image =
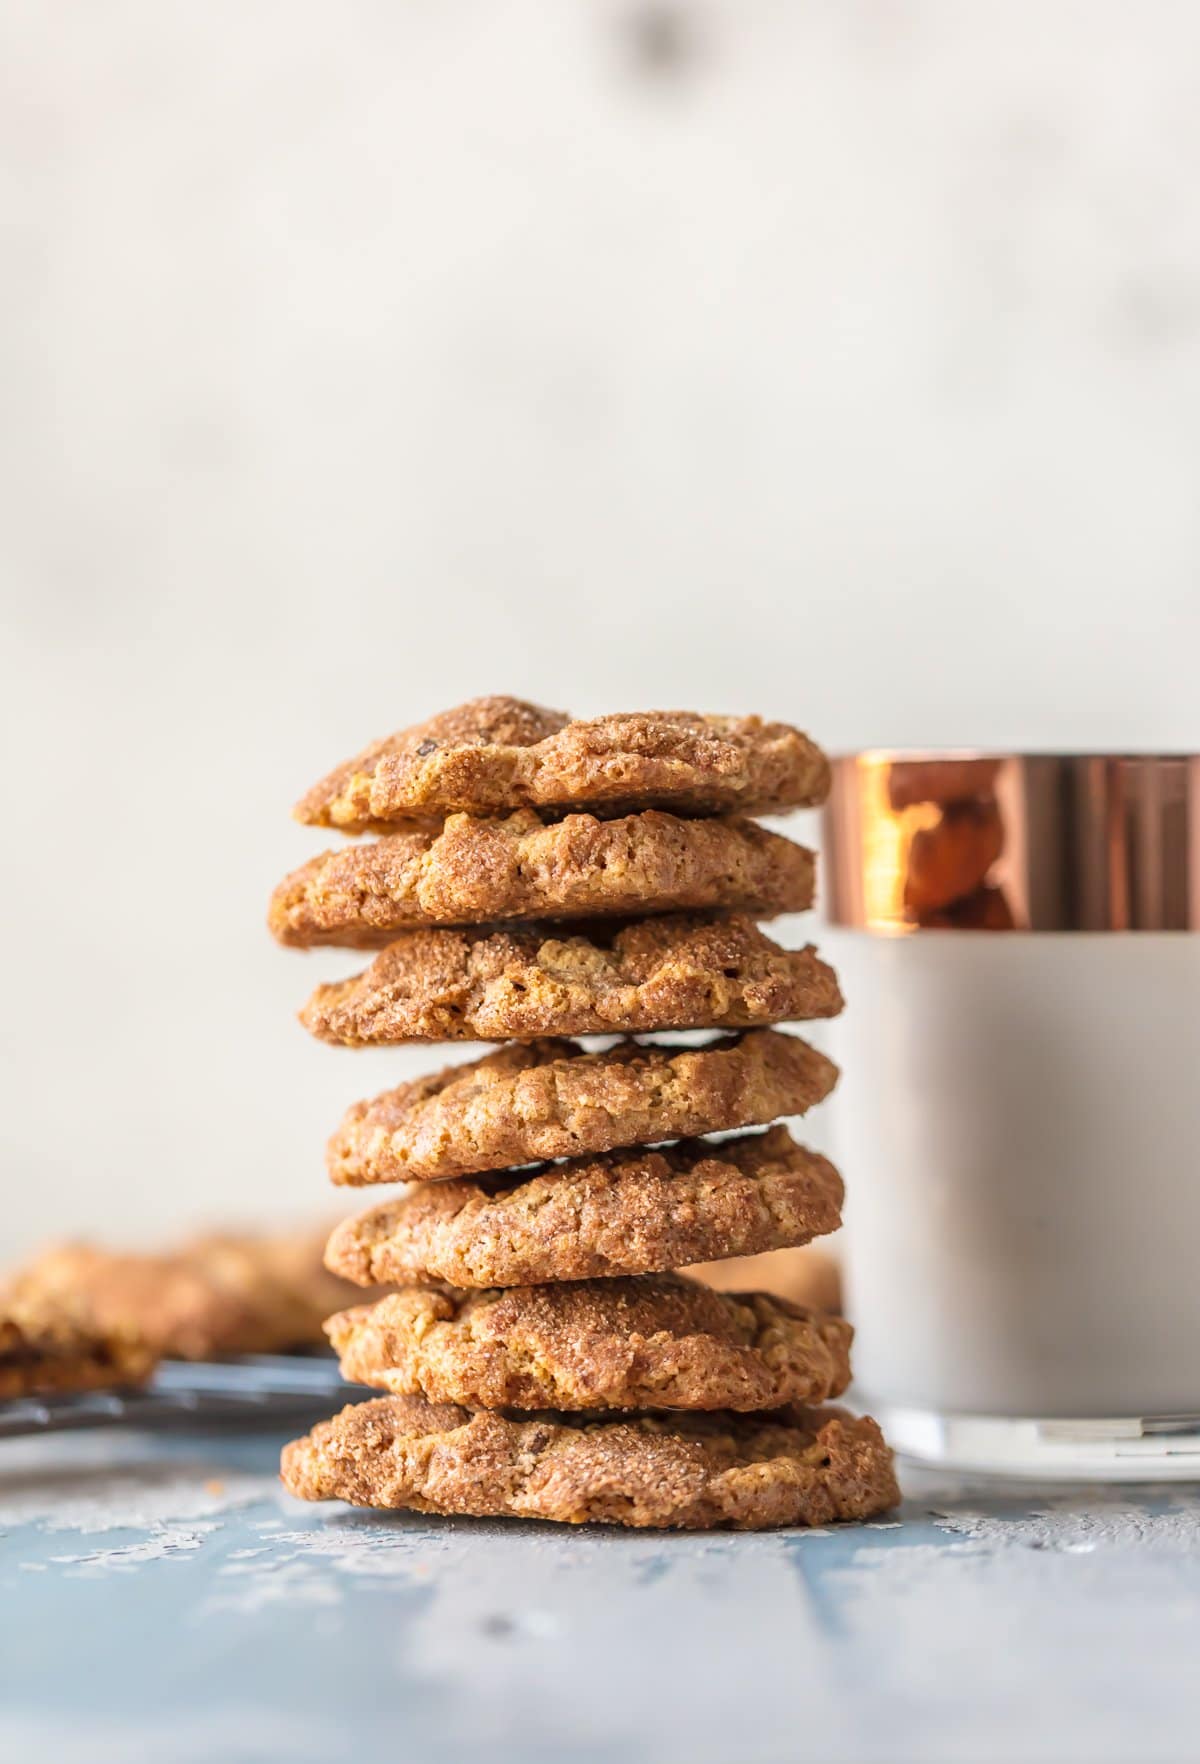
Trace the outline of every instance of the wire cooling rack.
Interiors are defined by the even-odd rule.
[[[370,1393],[342,1380],[333,1357],[260,1355],[205,1362],[164,1361],[149,1384],[135,1389],[24,1397],[0,1402],[0,1439],[43,1433],[110,1426],[158,1428],[182,1424],[198,1426],[235,1421],[280,1422],[320,1407],[361,1399]]]

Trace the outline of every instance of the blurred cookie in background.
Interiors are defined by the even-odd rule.
[[[199,1360],[243,1353],[270,1353],[325,1346],[322,1322],[332,1312],[362,1297],[362,1291],[325,1270],[322,1259],[327,1226],[270,1234],[242,1232],[210,1233],[160,1253],[120,1252],[85,1243],[65,1243],[48,1248],[12,1276],[4,1291],[18,1315],[59,1318],[64,1325],[105,1337],[138,1339],[163,1357]]]
[[[57,1311],[18,1305],[0,1295],[0,1401],[16,1398],[131,1386],[145,1382],[159,1358],[146,1341],[129,1330],[99,1331],[82,1327]]]
[[[693,1265],[682,1271],[720,1291],[756,1290],[773,1294],[813,1310],[840,1314],[842,1310],[842,1286],[839,1260],[835,1254],[824,1246],[813,1245],[767,1251],[755,1255]]]

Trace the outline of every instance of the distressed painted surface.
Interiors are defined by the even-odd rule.
[[[51,1755],[70,1764],[262,1759],[328,1760],[376,1746],[411,1764],[441,1764],[476,1751],[494,1761],[732,1761],[1102,1761],[1194,1759],[1200,1703],[1195,1664],[1200,1632],[1200,1494],[1193,1490],[1018,1491],[910,1474],[898,1521],[817,1533],[692,1537],[369,1515],[290,1501],[274,1480],[277,1439],[250,1435],[154,1441],[114,1435],[6,1446],[0,1454],[0,1758]]]

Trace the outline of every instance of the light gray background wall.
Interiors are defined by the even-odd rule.
[[[7,843],[3,869],[5,1255],[64,1229],[149,1237],[188,1218],[333,1210],[319,1147],[343,1106],[415,1061],[329,1052],[309,1042],[291,1016],[317,975],[349,964],[275,952],[261,927],[269,885],[316,844],[285,817],[301,786],[370,736],[480,690],[510,690],[588,711],[649,703],[759,709],[798,720],[835,746],[883,741],[1193,746],[1200,609],[1200,117],[1194,8],[1059,0],[732,0],[676,7],[558,0],[238,0],[55,4],[0,0],[0,374],[0,534]]]

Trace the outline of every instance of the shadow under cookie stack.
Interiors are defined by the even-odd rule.
[[[813,854],[744,817],[819,803],[829,786],[825,756],[796,729],[757,720],[650,712],[579,721],[506,697],[478,700],[376,744],[316,785],[295,811],[304,823],[378,837],[314,858],[275,890],[269,924],[281,943],[379,949],[363,974],[316,988],[300,1019],[320,1039],[349,1046],[444,1041],[500,1042],[498,1049],[353,1106],[329,1146],[329,1173],[337,1184],[405,1183],[401,1193],[337,1228],[325,1255],[330,1270],[364,1286],[394,1285],[387,1297],[333,1316],[326,1326],[347,1377],[390,1394],[353,1404],[283,1451],[283,1481],[295,1495],[381,1508],[692,1529],[815,1524],[874,1516],[898,1500],[889,1452],[874,1422],[821,1406],[849,1384],[849,1324],[764,1293],[721,1293],[672,1269],[806,1243],[840,1224],[842,1181],[828,1160],[795,1144],[777,1118],[802,1113],[830,1092],[837,1070],[821,1053],[772,1025],[835,1015],[842,1003],[835,976],[811,948],[781,949],[753,920],[812,906]],[[646,1032],[721,1031],[706,1042],[639,1041]],[[600,1051],[585,1051],[577,1036],[608,1037]]]

